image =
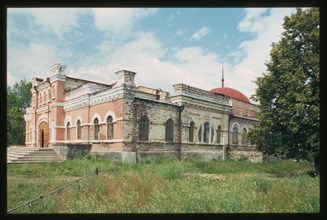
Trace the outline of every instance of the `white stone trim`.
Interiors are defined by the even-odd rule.
[[[70,122],[70,125],[73,126],[73,122],[72,124],[73,121],[71,116],[66,116],[64,122],[64,128],[66,128],[68,122]]]
[[[117,117],[115,122],[124,120],[123,117],[119,117],[118,119]]]
[[[238,122],[236,121],[237,122],[233,122],[231,128],[230,126],[230,131],[232,134],[234,126],[236,125],[238,129],[238,133],[240,133],[241,129],[240,131],[240,126]]]
[[[115,114],[115,113],[109,110],[106,114],[103,120],[103,124],[104,122],[106,125],[107,121],[107,118],[110,116],[112,116],[113,120],[113,123],[117,121]]]
[[[243,129],[245,128],[246,129],[246,133],[248,133],[249,130],[245,124],[244,126],[242,126],[241,132],[243,135]]]
[[[93,116],[91,121],[91,125],[93,125],[95,118],[98,118],[99,122],[99,126],[101,124],[102,120],[101,121],[101,116],[97,113],[96,112]]]
[[[77,115],[75,121],[75,125],[77,125],[77,121],[80,120],[81,124],[81,127],[83,122],[83,121],[81,116],[79,115]]]
[[[36,110],[37,114],[38,113],[48,110],[48,105],[46,105],[41,107],[37,109]],[[40,106],[40,105],[39,104],[39,106]]]
[[[64,102],[52,102],[54,103],[50,103],[50,107],[57,107],[58,106],[63,107],[64,106]]]
[[[48,118],[46,114],[42,114],[38,120],[37,123],[37,127],[39,127],[40,123],[44,121],[48,123]]]

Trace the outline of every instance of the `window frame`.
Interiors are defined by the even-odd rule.
[[[149,118],[145,115],[141,117],[139,121],[139,140],[142,141],[149,141]]]
[[[192,120],[190,123],[189,132],[189,142],[194,142],[194,130],[195,124]]]
[[[165,141],[171,143],[174,141],[174,121],[172,119],[168,119],[166,122],[166,128],[165,137]]]
[[[95,118],[93,122],[94,129],[94,133],[93,138],[95,140],[100,140],[100,130],[99,119],[97,118]]]

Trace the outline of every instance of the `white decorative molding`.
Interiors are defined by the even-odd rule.
[[[83,121],[81,116],[79,115],[78,114],[75,120],[75,124],[77,127],[77,121],[80,120],[81,124],[80,125],[82,126]]]
[[[113,118],[113,122],[116,122],[117,120],[114,112],[113,112],[109,110],[106,114],[103,120],[103,124],[104,122],[106,125],[107,122],[106,121],[109,116],[111,116]]]
[[[37,109],[36,108],[36,113],[38,113],[48,110],[48,105],[46,105],[41,107]]]
[[[64,128],[66,128],[68,121],[72,127],[73,125],[72,121],[73,123],[73,121],[71,116],[66,116],[64,122]]]
[[[109,88],[102,91],[92,95],[93,94],[80,94],[80,96],[79,97],[76,93],[74,97],[74,98],[66,98],[66,100],[64,104],[64,110],[67,111],[71,111],[73,110],[82,108],[86,106],[92,106],[110,102],[124,97],[124,88],[117,88],[109,89]],[[76,90],[74,90],[70,92],[74,92]],[[73,97],[73,93],[70,95]]]
[[[230,128],[230,132],[233,132],[233,129],[235,125],[237,126],[238,130],[239,133],[240,131],[240,126],[238,122],[236,121],[237,122],[233,122],[231,127]]]
[[[52,107],[57,107],[58,106],[63,107],[64,106],[64,102],[53,102],[52,104],[51,102],[49,106]]]
[[[44,122],[48,122],[48,118],[46,114],[42,114],[38,120],[37,123],[38,127],[39,126],[41,122],[46,121]]]
[[[91,122],[92,126],[95,119],[96,118],[98,118],[99,122],[99,124],[102,122],[101,117],[98,113],[95,113],[92,118],[90,124]]]
[[[65,75],[57,74],[55,75],[54,75],[50,77],[50,83],[52,83],[56,81],[65,81],[66,80],[66,76]]]

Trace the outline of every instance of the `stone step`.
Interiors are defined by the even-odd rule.
[[[62,162],[61,160],[43,161],[45,160],[40,161],[34,160],[36,161],[22,161],[18,160],[20,161],[7,161],[7,163],[12,164],[23,164],[34,163],[38,163],[53,162]]]
[[[7,163],[33,163],[52,162],[58,162],[62,161],[61,159],[52,148],[38,148],[22,147],[15,146],[7,148]]]

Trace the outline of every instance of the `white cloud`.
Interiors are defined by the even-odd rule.
[[[249,96],[255,93],[255,83],[248,80],[238,80],[241,79],[251,79],[253,81],[264,72],[267,70],[265,64],[270,58],[269,54],[272,42],[278,42],[283,29],[282,25],[284,17],[289,15],[296,10],[293,8],[274,8],[272,9],[250,9],[246,9],[246,16],[239,22],[238,27],[239,31],[252,33],[255,37],[251,40],[243,41],[239,46],[239,52],[234,53],[236,60],[242,56],[243,58],[240,62],[235,65],[232,70],[233,74],[225,74],[228,78],[226,81],[230,83],[231,87],[238,89],[248,96]]]
[[[115,34],[125,34],[131,31],[135,22],[144,18],[152,15],[156,13],[157,9],[151,9],[129,8],[95,8],[92,9],[94,17],[95,26],[100,30],[108,32]]]
[[[199,30],[193,34],[191,38],[197,40],[201,39],[202,38],[210,33],[210,28],[209,28],[205,26],[206,27],[203,27]]]
[[[44,31],[50,32],[59,36],[60,38],[66,32],[72,29],[71,28],[79,26],[79,16],[82,14],[87,13],[87,9],[83,9],[61,8],[9,8],[7,13],[18,14],[23,14],[32,16],[34,25],[40,26]]]
[[[58,58],[56,54],[58,53],[57,49],[50,45],[43,43],[33,43],[29,45],[20,45],[16,47],[11,48],[8,52],[8,73],[7,71],[8,83],[10,84],[14,83],[15,80],[25,78],[26,80],[30,80],[35,77],[42,77],[44,78],[49,76],[50,68],[54,63],[56,63]]]

